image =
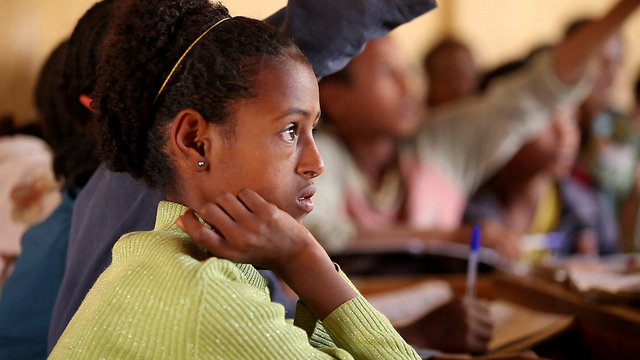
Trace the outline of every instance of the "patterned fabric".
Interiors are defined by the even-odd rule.
[[[61,198],[52,168],[52,155],[46,143],[40,139],[32,136],[20,135],[0,137],[0,200],[3,205],[0,209],[0,271],[0,289],[6,277],[10,272],[11,265],[20,252],[20,240],[24,232],[31,226],[45,219],[59,205]]]
[[[45,220],[27,230],[21,239],[22,253],[18,258],[13,272],[4,285],[0,299],[0,359],[13,359],[30,360],[43,359],[47,357],[47,338],[54,304],[64,273],[68,239],[74,200],[69,192],[63,192],[61,205]]]

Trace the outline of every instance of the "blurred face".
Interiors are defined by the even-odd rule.
[[[610,93],[620,69],[622,58],[623,46],[621,36],[615,36],[608,41],[602,51],[599,55],[594,66],[595,79],[592,91],[584,102],[585,109],[593,116],[607,109],[609,105],[610,97]]]
[[[350,62],[349,66],[350,82],[346,84],[340,84],[340,92],[339,101],[345,104],[337,112],[335,104],[323,97],[323,109],[329,116],[337,131],[343,135],[368,137],[389,136],[400,138],[412,135],[416,130],[418,123],[420,106],[415,96],[413,84],[410,79],[409,66],[403,57],[400,51],[389,38],[385,37],[376,41],[368,43],[364,51]]]
[[[550,166],[551,174],[558,179],[564,178],[568,176],[575,163],[579,148],[580,142],[580,133],[577,122],[577,109],[574,107],[567,107],[556,110],[554,122],[554,131],[556,132],[558,140],[555,160]]]
[[[575,107],[566,107],[556,110],[552,124],[540,132],[536,138],[522,147],[520,151],[515,155],[512,161],[514,164],[513,171],[522,171],[531,175],[543,172],[547,172],[555,178],[562,178],[567,176],[572,168],[576,158],[580,140],[580,135],[577,123]]]
[[[433,58],[431,62],[431,70],[428,75],[429,79],[429,90],[428,99],[431,106],[438,105],[456,100],[473,94],[476,92],[478,84],[478,77],[474,58],[470,51],[463,47],[455,46],[457,47],[448,47],[437,53]]]
[[[201,192],[206,201],[213,201],[223,190],[235,194],[244,187],[254,190],[266,200],[274,204],[301,222],[303,217],[314,208],[311,198],[316,191],[312,180],[323,171],[324,165],[315,145],[312,132],[320,116],[317,81],[309,64],[300,60],[290,58],[282,62],[271,62],[257,77],[254,90],[258,92],[257,97],[241,101],[236,107],[233,130],[212,129],[213,149],[208,155],[211,169],[202,183]],[[224,131],[233,131],[230,135],[224,136]]]

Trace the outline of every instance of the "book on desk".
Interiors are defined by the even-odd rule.
[[[489,302],[490,313],[494,324],[494,330],[492,338],[488,345],[489,354],[508,353],[514,351],[528,349],[570,328],[574,320],[574,316],[537,311],[504,300],[496,299]],[[413,322],[430,312],[443,305],[454,297],[453,289],[446,281],[438,280],[426,280],[397,290],[381,292],[369,295],[365,295],[372,305],[387,316],[394,326],[403,326]]]

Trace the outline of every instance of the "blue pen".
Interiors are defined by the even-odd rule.
[[[472,228],[471,240],[470,245],[470,251],[468,261],[467,275],[466,290],[466,296],[471,298],[475,298],[475,291],[477,274],[478,266],[478,259],[481,239],[480,232],[480,224],[474,224]]]

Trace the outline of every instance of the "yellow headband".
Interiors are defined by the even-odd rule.
[[[153,102],[154,105],[160,95],[171,77],[184,58],[189,52],[196,43],[211,30],[218,25],[224,21],[231,18],[223,18],[214,24],[200,35],[187,49],[179,59],[172,69],[160,88]]]

